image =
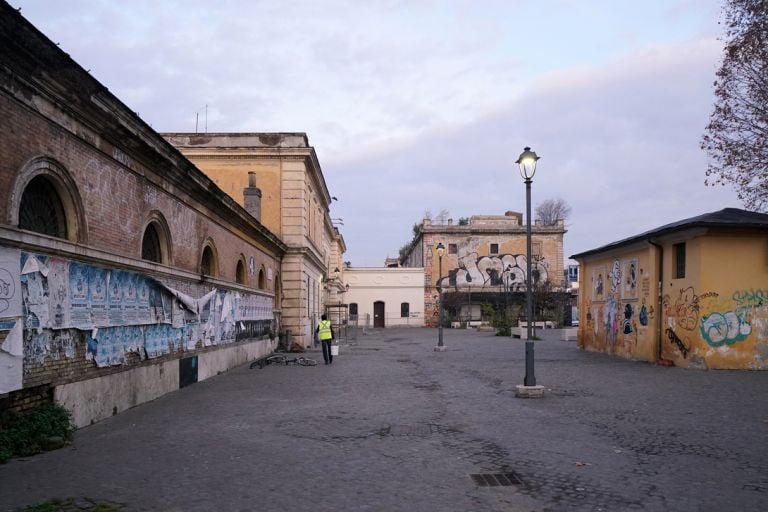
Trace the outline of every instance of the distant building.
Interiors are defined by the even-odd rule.
[[[727,208],[662,226],[650,231],[572,256],[581,264],[579,311],[580,317],[579,344],[583,349],[606,352],[634,359],[669,362],[685,367],[721,369],[768,369],[768,215],[732,208]]]
[[[349,320],[351,324],[361,327],[383,328],[388,327],[424,327],[424,268],[377,268],[353,267],[346,270],[346,284],[350,284],[346,296],[346,302],[349,308]]]
[[[481,304],[502,305],[519,305],[523,303],[526,289],[526,250],[527,232],[520,213],[508,212],[502,216],[474,215],[467,222],[457,226],[449,220],[444,224],[435,224],[428,218],[423,219],[420,231],[401,261],[402,266],[424,268],[425,276],[424,288],[426,325],[437,326],[439,303],[436,285],[439,277],[444,293],[444,303],[446,307],[446,321],[479,321],[481,317]],[[563,261],[563,237],[566,231],[562,220],[548,227],[537,221],[532,226],[532,281],[537,290],[564,294],[565,288]],[[445,248],[442,263],[442,275],[439,274],[439,259],[435,249],[440,242]],[[570,319],[569,310],[559,318],[549,319],[562,323]]]

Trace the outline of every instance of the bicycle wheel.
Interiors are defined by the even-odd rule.
[[[313,359],[308,358],[300,357],[297,362],[299,365],[304,366],[315,366],[317,365],[317,361]]]
[[[278,355],[273,355],[266,358],[265,361],[266,364],[272,364],[283,365],[287,364],[287,360],[286,356]]]

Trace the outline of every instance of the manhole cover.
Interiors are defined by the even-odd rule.
[[[505,486],[520,485],[524,482],[514,473],[488,473],[484,474],[471,474],[470,476],[476,485],[480,487],[490,487]]]

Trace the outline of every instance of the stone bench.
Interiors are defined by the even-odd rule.
[[[578,329],[579,328],[575,327],[562,328],[561,341],[573,341],[577,340],[578,336]]]

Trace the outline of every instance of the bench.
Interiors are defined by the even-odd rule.
[[[573,341],[577,340],[578,336],[578,327],[570,327],[568,328],[563,328],[561,336],[562,341]]]

